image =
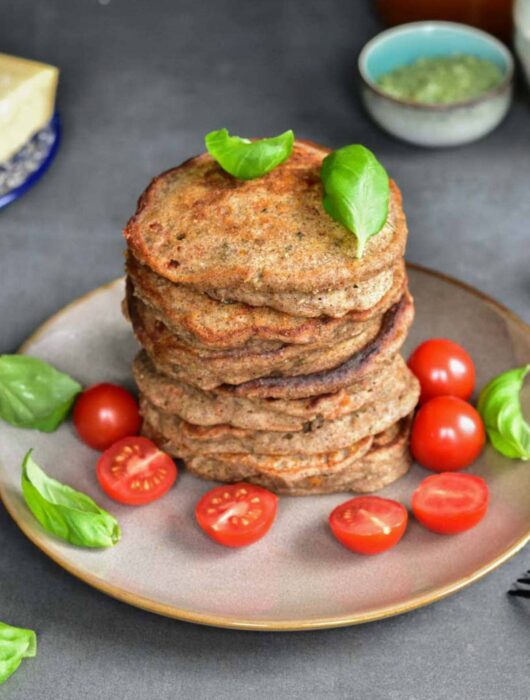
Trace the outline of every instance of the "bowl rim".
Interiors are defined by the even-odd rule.
[[[488,100],[500,94],[509,89],[513,81],[514,71],[514,59],[510,50],[497,38],[485,31],[463,23],[433,20],[426,20],[400,24],[378,33],[367,42],[360,51],[357,62],[357,67],[361,78],[365,85],[379,96],[398,105],[409,107],[415,109],[439,112],[449,111],[454,109],[472,106]],[[383,91],[370,77],[367,73],[365,66],[368,54],[381,40],[400,33],[416,30],[424,31],[425,29],[447,28],[474,34],[493,46],[505,57],[507,66],[504,78],[498,85],[483,93],[473,98],[456,102],[438,104],[417,102],[412,100],[399,99]]]

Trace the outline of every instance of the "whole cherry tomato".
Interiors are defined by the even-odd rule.
[[[137,434],[140,428],[141,420],[138,404],[133,396],[122,387],[108,383],[103,383],[92,386],[80,394],[76,402],[73,413],[73,421],[80,438],[91,447],[101,451],[106,449],[120,439]]]
[[[482,451],[485,441],[485,430],[478,412],[468,403],[459,398],[451,396],[443,396],[432,399],[420,407],[414,421],[411,437],[411,448],[414,458],[423,466],[435,471],[452,471],[461,469],[472,463]]]
[[[416,348],[408,360],[408,366],[420,381],[421,389],[420,403],[423,403],[437,396],[448,395],[455,396],[467,400],[472,395],[475,383],[475,369],[473,361],[467,352],[460,345],[450,340],[437,338],[425,341]]]

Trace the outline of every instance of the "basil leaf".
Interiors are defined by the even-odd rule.
[[[356,257],[361,258],[368,240],[382,229],[388,216],[390,193],[388,174],[371,151],[361,145],[349,145],[333,152],[324,159],[321,170],[321,178],[324,190],[323,205],[325,209],[332,218],[341,223],[357,237]]]
[[[253,141],[235,136],[230,136],[227,129],[221,129],[207,134],[205,138],[205,144],[208,152],[226,172],[239,179],[246,180],[257,178],[264,175],[286,160],[291,154],[294,141],[294,134],[292,130],[287,131],[278,136]]]
[[[32,630],[14,627],[0,621],[0,684],[4,683],[17,669],[24,658],[36,657],[37,645],[36,634]]]
[[[1,355],[0,360],[0,418],[17,427],[31,428],[46,432],[52,432],[63,422],[82,387],[74,380],[42,360],[24,355]]]
[[[524,418],[520,402],[520,394],[525,377],[530,370],[530,364],[522,367],[508,371],[496,377],[485,386],[479,397],[477,408],[484,422],[488,436],[494,448],[503,455],[509,458],[526,460],[530,460],[530,427]]]
[[[96,504],[89,496],[80,492],[49,477],[32,459],[30,450],[25,456],[22,466],[22,492],[27,505],[44,529],[60,538],[78,546],[96,548],[112,546],[118,542],[121,536],[120,528],[115,518]]]

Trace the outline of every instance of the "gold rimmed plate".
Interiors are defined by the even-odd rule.
[[[485,520],[473,530],[455,537],[443,537],[427,531],[413,521],[397,548],[376,557],[355,556],[336,543],[327,529],[327,515],[347,494],[302,498],[281,498],[277,521],[267,537],[249,548],[231,551],[214,544],[199,531],[193,518],[194,504],[211,485],[184,473],[173,490],[161,500],[144,508],[127,508],[111,501],[100,491],[95,476],[97,453],[80,443],[68,421],[55,434],[43,434],[0,424],[0,495],[8,511],[23,532],[56,563],[90,585],[125,602],[170,617],[208,625],[259,630],[295,630],[345,626],[396,615],[433,602],[468,585],[504,562],[530,540],[530,465],[501,458],[489,446],[471,470],[487,479],[491,492],[491,507]],[[530,361],[530,328],[502,306],[465,285],[425,269],[409,265],[410,284],[418,312],[405,352],[428,337],[448,337],[464,345],[476,362],[478,387],[497,373]],[[124,281],[118,280],[79,299],[51,318],[23,345],[23,351],[49,361],[87,385],[105,380],[132,386],[130,363],[138,347],[120,311]],[[20,464],[29,447],[35,448],[35,458],[51,475],[87,493],[118,518],[124,535],[120,543],[108,551],[87,551],[64,544],[45,533],[24,505],[20,489]],[[407,476],[380,493],[408,504],[415,486],[429,473],[416,465]]]

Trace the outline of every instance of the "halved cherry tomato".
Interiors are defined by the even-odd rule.
[[[172,459],[152,442],[146,438],[138,436],[124,438],[117,442],[105,451],[97,461],[97,476],[100,486],[107,495],[118,502],[128,505],[143,505],[151,502],[163,496],[171,487],[175,483],[178,473],[177,467]]]
[[[441,534],[456,534],[467,530],[473,527],[482,520],[487,510],[489,499],[489,492],[486,482],[481,478],[470,474],[454,473],[449,472],[430,476],[423,480],[413,495],[412,502],[413,513],[418,521],[428,529]]]
[[[421,465],[434,471],[452,471],[464,468],[470,464],[481,454],[485,441],[485,433],[482,421],[477,411],[468,403],[457,397],[445,396],[433,398],[421,407],[415,417],[411,437],[411,450],[414,457]]]
[[[81,393],[74,406],[73,417],[74,424],[81,439],[91,447],[101,451],[109,447],[118,440],[138,433],[141,423],[141,419],[137,402],[129,392],[119,386],[108,383],[101,383],[93,386]]]
[[[425,341],[416,348],[408,360],[408,366],[420,381],[421,389],[420,403],[423,403],[437,396],[448,395],[456,396],[466,400],[471,396],[475,383],[475,369],[473,361],[467,352],[459,345],[451,340],[440,338],[436,338]]]
[[[230,547],[242,547],[253,543],[262,538],[269,530],[276,516],[278,499],[275,494],[263,488],[244,482],[223,485],[208,491],[198,502],[195,510],[196,520],[205,533],[218,543]]]
[[[403,505],[396,501],[375,496],[361,496],[352,499],[336,507],[329,516],[329,523],[332,531],[337,540],[348,549],[358,553],[367,555],[376,554],[387,550],[394,546],[402,537],[406,529],[408,518],[407,510]]]

